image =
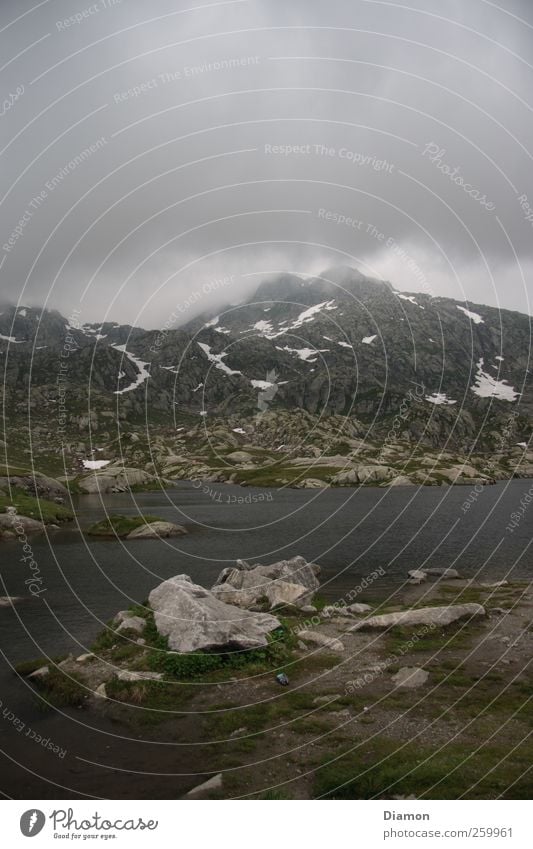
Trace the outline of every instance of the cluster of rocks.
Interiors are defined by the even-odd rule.
[[[438,567],[428,567],[421,569],[416,569],[408,571],[409,583],[414,585],[418,585],[425,582],[428,577],[440,580],[461,579],[461,576],[458,571],[452,568]]]
[[[163,582],[150,593],[148,600],[158,632],[168,638],[169,650],[181,653],[222,650],[242,650],[259,648],[268,646],[268,635],[281,626],[279,619],[263,609],[286,605],[306,608],[318,588],[319,566],[306,561],[302,556],[265,566],[260,564],[253,566],[243,561],[237,561],[236,567],[223,569],[211,591],[195,583],[188,575],[177,575]],[[116,632],[142,636],[147,621],[141,616],[135,616],[125,610],[115,616]]]
[[[307,562],[301,555],[288,560],[283,560],[270,565],[251,565],[242,560],[238,560],[235,566],[223,569],[213,587],[212,592],[218,599],[241,608],[254,610],[268,605],[271,609],[279,605],[292,605],[300,608],[309,605],[319,586],[318,576],[320,572],[320,566]]]
[[[120,464],[113,464],[92,472],[79,478],[78,483],[80,490],[86,494],[101,493],[119,493],[129,491],[130,487],[149,488],[158,482],[157,478],[148,472],[138,468],[126,467]]]
[[[162,583],[151,592],[148,601],[154,613],[155,624],[159,633],[168,638],[169,648],[177,652],[211,651],[218,649],[238,650],[265,647],[268,642],[268,634],[281,626],[279,620],[270,614],[248,611],[220,600],[210,591],[196,584],[186,575],[178,575]]]

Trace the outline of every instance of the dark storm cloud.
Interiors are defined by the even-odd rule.
[[[79,0],[75,3],[2,4],[0,26],[4,60],[1,126],[2,272],[4,296],[27,303],[46,303],[66,311],[81,304],[85,320],[104,318],[160,326],[179,303],[187,319],[201,308],[239,300],[265,274],[285,270],[311,274],[336,263],[357,265],[364,271],[391,279],[398,287],[529,311],[533,213],[531,81],[533,33],[529,3],[508,3],[505,11],[485,2],[420,2],[408,10],[392,2],[253,2],[176,4]]]

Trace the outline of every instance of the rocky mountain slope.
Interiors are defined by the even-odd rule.
[[[390,449],[416,445],[480,455],[520,453],[530,438],[533,401],[530,373],[531,317],[519,313],[419,294],[411,295],[395,290],[390,283],[366,277],[354,269],[341,266],[309,280],[288,273],[263,281],[251,299],[212,315],[204,315],[183,326],[149,331],[115,323],[85,324],[78,313],[66,319],[57,312],[5,305],[0,316],[0,358],[4,365],[3,390],[7,420],[5,436],[19,461],[27,453],[94,455],[95,445],[121,457],[130,431],[139,443],[129,459],[155,462],[150,450],[159,439],[169,456],[184,449],[181,432],[194,433],[198,448],[206,433],[218,430],[218,439],[229,451],[254,442],[252,431],[263,440],[257,447],[276,450],[285,444],[302,457],[330,450],[331,444],[340,443],[332,455],[370,449],[380,464]]]

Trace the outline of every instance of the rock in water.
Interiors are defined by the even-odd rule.
[[[428,568],[424,568],[423,570],[426,574],[430,576],[435,577],[442,579],[460,579],[461,577],[458,571],[452,568],[440,567],[432,567]]]
[[[252,567],[228,568],[222,570],[212,590],[216,597],[225,602],[242,608],[249,609],[256,607],[263,599],[267,599],[271,609],[279,604],[289,604],[301,607],[308,605],[319,586],[318,575],[321,569],[315,564],[309,563],[300,555],[289,560],[285,560],[269,565],[256,565]]]
[[[427,572],[415,569],[408,572],[409,578],[409,583],[411,584],[418,585],[426,581],[426,573]]]
[[[476,603],[467,603],[465,604],[423,608],[397,612],[370,617],[357,623],[349,629],[351,632],[361,630],[383,630],[397,626],[426,625],[437,627],[443,627],[463,618],[472,618],[486,615],[485,607]]]
[[[182,527],[169,522],[161,521],[155,521],[143,525],[135,529],[128,534],[126,538],[129,540],[134,539],[150,539],[165,538],[187,534],[186,529]]]
[[[149,603],[154,611],[155,623],[159,634],[168,637],[169,647],[178,652],[191,652],[203,650],[242,649],[265,647],[268,643],[267,635],[280,626],[279,620],[270,614],[246,612],[241,609],[219,600],[212,592],[192,582],[188,575],[179,575],[165,581],[153,590],[149,596]]]

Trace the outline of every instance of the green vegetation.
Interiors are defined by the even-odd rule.
[[[368,741],[361,741],[339,757],[336,753],[324,761],[324,765],[316,771],[314,798],[353,799],[389,798],[394,795],[421,798],[450,798],[491,799],[501,795],[505,798],[529,798],[533,787],[531,775],[532,743],[526,740],[518,744],[511,758],[507,758],[508,748],[496,745],[482,745],[478,752],[473,744],[468,750],[461,744],[447,744],[435,751],[415,744],[403,745],[398,741],[377,737]]]
[[[290,627],[284,622],[283,626],[269,635],[269,643],[265,648],[245,651],[179,653],[169,650],[167,638],[158,634],[152,611],[144,605],[136,605],[128,609],[132,616],[139,616],[147,620],[143,636],[146,642],[143,646],[131,641],[126,632],[116,633],[116,623],[109,622],[91,646],[92,651],[110,662],[119,664],[126,660],[129,669],[141,668],[161,672],[169,679],[168,683],[193,681],[202,678],[206,681],[225,680],[228,671],[246,670],[247,675],[266,673],[275,674],[291,661],[296,639]],[[147,700],[145,707],[153,707],[158,704],[161,691],[151,682],[138,682],[134,684],[116,681],[113,685],[116,694],[133,692],[135,699],[143,695]],[[165,699],[172,700],[172,687]],[[132,634],[132,639],[138,635]]]
[[[201,652],[186,654],[169,651],[167,637],[162,637],[157,631],[152,613],[148,612],[144,636],[152,650],[149,654],[147,660],[149,668],[155,671],[160,671],[177,680],[188,680],[207,676],[220,670],[236,670],[246,667],[247,674],[259,673],[263,671],[278,671],[291,659],[291,650],[295,643],[295,638],[290,629],[286,627],[280,628],[268,635],[268,646],[261,649],[217,653]]]
[[[65,654],[59,656],[45,657],[41,657],[19,663],[14,666],[14,670],[16,674],[25,677],[40,668],[52,664],[57,664],[66,658]]]
[[[384,636],[386,643],[386,652],[390,655],[396,655],[400,658],[416,652],[437,652],[443,648],[450,649],[463,648],[471,643],[476,635],[482,631],[483,624],[476,622],[469,622],[467,626],[459,621],[443,628],[437,628],[424,632],[421,626],[397,626],[390,628]]]
[[[150,725],[155,726],[171,718],[174,719],[196,694],[196,688],[192,685],[175,682],[153,681],[149,680],[133,682],[120,681],[114,676],[106,685],[106,693],[109,698],[130,705],[136,706],[136,711],[128,713],[127,720],[130,724]]]
[[[8,507],[15,507],[18,513],[22,516],[28,517],[42,522],[46,524],[54,524],[73,520],[73,513],[67,508],[42,498],[38,498],[31,496],[20,490],[13,488],[11,491],[11,496],[0,496],[0,513],[6,512]]]
[[[312,711],[317,708],[313,704],[314,694],[300,691],[279,691],[279,697],[242,707],[226,704],[214,707],[205,721],[208,739],[224,740],[239,729],[245,729],[241,735],[245,737],[250,734],[257,735],[265,729],[296,719],[299,713]],[[301,722],[320,722],[313,716],[306,721],[304,717]],[[307,733],[301,724],[299,733]],[[324,733],[323,727],[320,733]]]
[[[78,707],[83,705],[89,694],[87,688],[83,686],[78,677],[72,673],[67,674],[60,668],[50,665],[48,675],[42,679],[36,679],[35,683],[42,697],[39,701],[40,710],[47,710],[48,706],[59,707]]]
[[[235,483],[253,486],[276,487],[284,485],[294,485],[309,477],[327,482],[339,472],[343,470],[339,467],[331,466],[322,466],[313,463],[313,459],[309,458],[309,466],[284,464],[278,463],[264,466],[258,469],[235,470]]]
[[[92,525],[87,531],[88,535],[100,537],[124,537],[137,528],[149,523],[158,521],[162,521],[159,517],[138,515],[139,516],[132,517],[121,515],[110,515],[105,519]]]

